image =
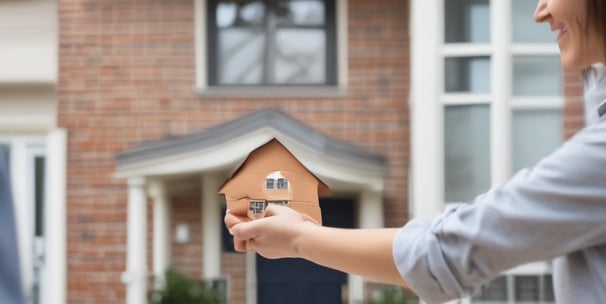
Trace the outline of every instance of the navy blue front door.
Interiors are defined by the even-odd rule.
[[[289,259],[269,260],[257,255],[258,304],[338,304],[343,303],[342,294],[342,287],[347,283],[347,274],[327,268],[301,259]],[[322,211],[323,225],[333,227],[354,228],[354,204],[352,199],[331,199],[321,199],[320,204]]]

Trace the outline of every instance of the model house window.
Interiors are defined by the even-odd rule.
[[[288,182],[287,180],[283,178],[279,178],[277,181],[277,189],[288,189]]]
[[[284,206],[288,206],[289,202],[286,200],[278,200],[274,201],[268,201],[269,204],[274,204]]]
[[[264,200],[250,200],[250,210],[255,212],[256,213],[260,213],[266,208],[267,204],[268,203]]]
[[[275,180],[273,179],[268,178],[267,180],[266,178],[266,184],[265,188],[268,189],[275,189],[276,185],[275,187]]]
[[[208,85],[213,86],[282,86],[305,85],[337,85],[335,0],[209,0],[208,5],[207,32],[208,41],[207,45]]]
[[[265,182],[265,189],[270,190],[277,190],[288,189],[288,181],[280,172],[276,171],[277,172],[273,172],[266,177]]]

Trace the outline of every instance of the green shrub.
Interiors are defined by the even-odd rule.
[[[368,304],[409,304],[418,303],[418,299],[416,297],[409,295],[403,288],[391,286],[375,290],[372,295],[372,298],[365,303]]]
[[[200,281],[187,276],[173,269],[169,269],[165,272],[163,288],[154,290],[149,296],[149,302],[155,304],[188,304],[192,303],[201,304],[222,304],[221,298],[219,293],[211,288],[206,286]]]

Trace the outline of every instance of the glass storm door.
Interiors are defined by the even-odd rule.
[[[21,269],[21,275],[28,303],[44,303],[41,293],[45,268],[45,212],[45,185],[46,145],[43,139],[27,137],[0,137],[0,143],[7,144],[10,148],[11,185],[12,183],[15,210]]]

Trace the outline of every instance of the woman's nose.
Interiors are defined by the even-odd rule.
[[[549,12],[547,6],[548,0],[539,0],[534,14],[534,21],[538,23],[545,22],[548,16],[549,16]]]

